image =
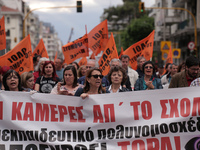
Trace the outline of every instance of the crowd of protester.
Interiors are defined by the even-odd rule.
[[[75,96],[79,96],[84,99],[93,94],[113,93],[124,92],[136,91],[143,90],[148,90],[174,88],[194,86],[200,86],[200,81],[199,60],[194,56],[189,56],[186,61],[178,65],[174,63],[171,64],[169,63],[164,66],[163,64],[158,64],[157,68],[152,61],[148,61],[142,56],[137,58],[137,64],[138,62],[137,70],[133,70],[129,65],[129,56],[123,54],[120,59],[112,59],[110,62],[110,70],[107,75],[103,76],[101,71],[98,67],[98,62],[92,59],[88,60],[86,65],[79,66],[77,62],[74,62],[70,64],[65,64],[63,58],[57,58],[55,62],[51,61],[47,58],[38,56],[34,58],[34,72],[25,72],[20,75],[14,70],[7,66],[1,66],[0,71],[0,86],[1,90],[12,91],[22,91],[27,92],[34,91],[40,93],[46,93],[64,95]]]

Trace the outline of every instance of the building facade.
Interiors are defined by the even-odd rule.
[[[200,36],[199,37],[200,29],[200,1],[198,0],[188,1],[190,0],[156,0],[154,5],[151,7],[162,7],[175,8],[173,9],[152,9],[151,13],[148,15],[154,17],[155,23],[155,37],[154,50],[157,54],[157,56],[161,56],[162,55],[161,48],[161,41],[171,41],[172,45],[171,43],[172,48],[177,48],[181,49],[181,55],[179,59],[174,59],[174,63],[175,62],[179,63],[185,60],[189,55],[196,54],[199,56],[199,52],[200,44],[199,40]],[[195,42],[196,39],[197,43],[196,47],[197,51],[193,51],[188,48],[188,44],[191,42]],[[195,30],[194,22],[196,20],[196,24],[197,28]],[[178,8],[182,8],[186,10],[181,10]],[[186,11],[187,10],[191,12],[191,14]],[[194,21],[193,17],[193,15],[195,19]]]

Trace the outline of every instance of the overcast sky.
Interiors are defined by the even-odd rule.
[[[64,46],[67,42],[70,34],[71,28],[74,28],[74,31],[71,40],[72,41],[84,35],[85,33],[85,25],[87,25],[87,32],[89,33],[90,30],[100,23],[100,16],[103,14],[104,8],[107,8],[111,6],[117,6],[115,5],[123,4],[123,0],[82,0],[83,9],[83,13],[78,13],[76,12],[76,8],[72,8],[52,9],[46,9],[34,11],[34,13],[39,15],[39,19],[44,22],[48,22],[52,24],[58,34],[58,36],[62,41]],[[76,6],[76,0],[22,0],[25,2],[29,5],[31,9],[43,7],[67,6]],[[155,2],[155,0],[143,0],[141,1],[145,2],[145,6],[148,7],[152,6]]]

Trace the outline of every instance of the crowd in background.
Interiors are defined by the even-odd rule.
[[[8,66],[1,66],[0,71],[0,86],[1,90],[12,91],[21,91],[28,92],[33,91],[41,93],[54,94],[66,95],[75,96],[79,96],[84,99],[92,94],[114,93],[123,92],[128,92],[133,91],[146,90],[174,88],[194,86],[200,86],[199,69],[199,60],[194,56],[189,56],[185,61],[178,65],[173,63],[171,64],[169,63],[164,66],[163,64],[158,64],[156,67],[152,61],[148,61],[143,57],[137,57],[137,70],[133,70],[129,65],[129,56],[123,54],[120,59],[112,59],[110,62],[110,69],[109,73],[105,76],[103,76],[101,71],[98,67],[98,62],[93,59],[88,60],[86,65],[79,66],[77,62],[69,64],[64,63],[63,58],[57,58],[55,62],[51,61],[47,58],[37,55],[33,58],[34,66],[34,72],[25,72],[20,75],[14,70],[13,70]]]

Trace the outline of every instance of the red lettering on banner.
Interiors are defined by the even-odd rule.
[[[127,150],[127,146],[130,145],[130,141],[123,141],[125,142],[120,142],[116,143],[119,145],[117,146],[121,146],[121,150]]]
[[[152,107],[150,102],[148,101],[143,101],[141,104],[141,111],[143,119],[148,120],[152,118]],[[134,120],[139,120],[139,112],[138,107],[140,104],[140,102],[131,102],[130,105],[133,106],[134,118]]]
[[[136,140],[132,142],[132,150],[138,149],[137,148],[139,145],[139,150],[145,150],[145,144],[143,140]]]
[[[151,139],[147,139],[147,150],[159,150],[159,140],[155,138],[149,138]]]
[[[105,117],[105,122],[115,122],[115,115],[114,108],[114,104],[106,104],[102,106],[104,106],[104,118],[101,110],[100,105],[94,105],[93,108],[93,112],[94,118],[93,122],[96,123],[98,123],[99,120],[99,123],[103,123],[104,121],[104,119]]]
[[[45,121],[49,121],[49,109],[48,104],[46,104],[36,103],[36,116],[35,120],[37,121],[41,121],[39,120],[44,121],[44,117],[45,119]],[[43,104],[43,109],[42,107]]]
[[[162,108],[161,117],[162,118],[169,118],[169,115],[166,114],[167,110],[166,103],[168,103],[168,100],[161,100],[160,103]]]
[[[176,149],[177,150],[181,150],[180,137],[181,136],[176,136],[174,137],[174,141]]]
[[[77,122],[77,119],[73,117],[76,115],[73,111],[75,110],[75,108],[71,106],[69,106],[68,109],[70,118],[70,122]]]
[[[161,150],[172,150],[172,146],[170,140],[170,138],[168,137],[161,137]]]
[[[55,105],[49,104],[51,105],[46,104],[36,103],[36,107],[34,111],[34,108],[33,103],[28,102],[26,103],[21,102],[17,103],[18,102],[13,102],[12,113],[12,120],[16,120],[21,121],[19,120],[28,121],[26,120],[35,121],[45,121],[60,122],[64,122],[65,116],[65,115],[69,115],[70,120],[70,122],[85,122],[85,119],[83,118],[83,114],[81,110],[83,109],[83,106],[77,107],[72,106],[68,106],[68,110],[67,112],[67,107],[62,105]],[[3,110],[2,108],[0,111],[0,116],[1,114],[1,110]],[[0,109],[1,107],[1,102],[0,104]],[[24,105],[26,106],[22,107],[24,103]],[[23,119],[22,117],[23,115]],[[69,111],[69,114],[68,113]]]
[[[58,122],[58,118],[56,118],[56,114],[58,114],[58,111],[56,109],[56,105],[50,105],[51,113],[51,121],[54,122]]]
[[[93,112],[94,118],[93,122],[96,123],[98,123],[99,120],[99,123],[103,123],[103,116],[101,110],[100,105],[94,105],[93,108]]]
[[[78,122],[85,122],[85,119],[83,118],[83,114],[81,110],[83,109],[83,106],[79,107],[76,107],[76,110],[78,114]]]
[[[170,107],[171,105],[170,114],[170,118],[173,118],[173,116],[178,117],[179,117],[178,106],[178,99],[174,99],[176,100],[174,102],[173,99],[169,99]]]
[[[190,114],[190,100],[186,98],[183,98],[180,103],[180,113],[182,117],[188,117]]]
[[[3,120],[3,102],[1,100],[0,105],[0,120]]]
[[[193,107],[192,112],[192,116],[198,116],[199,115],[200,117],[200,97],[195,97],[193,101]]]
[[[174,140],[170,140],[170,137],[161,137],[160,143],[158,139],[159,138],[149,138],[145,140],[136,140],[132,141],[132,143],[129,141],[118,142],[117,144],[121,147],[121,150],[172,150],[172,145],[176,146],[174,150],[181,150],[180,137],[181,136],[176,136],[175,135]],[[130,148],[130,144],[132,145]]]
[[[134,118],[134,120],[139,120],[139,114],[138,107],[140,104],[140,102],[131,102],[130,105],[133,106]]]
[[[34,116],[32,103],[26,103],[24,114],[23,120],[27,121],[29,117],[29,119],[30,121],[34,121]]]
[[[21,111],[20,111],[23,104],[23,102],[19,102],[18,106],[17,103],[18,102],[13,102],[12,109],[12,120],[16,120],[18,117],[18,120],[22,120],[22,118]]]
[[[183,117],[187,117],[191,115],[193,116],[197,116],[200,115],[200,98],[198,97],[197,97],[193,99],[193,101],[187,98],[182,98],[181,100],[175,99],[170,99],[160,100],[160,104],[162,109],[161,116],[161,118],[171,118],[176,117],[176,118],[181,116]],[[191,107],[192,103],[193,105],[191,109]],[[168,112],[170,113],[167,113]]]
[[[67,115],[67,108],[64,106],[58,106],[58,108],[60,116],[60,122],[63,122],[64,120],[64,115]]]
[[[114,108],[114,104],[106,104],[105,103],[104,108],[105,122],[115,122],[115,115]],[[109,109],[110,111],[110,120],[109,117]]]

